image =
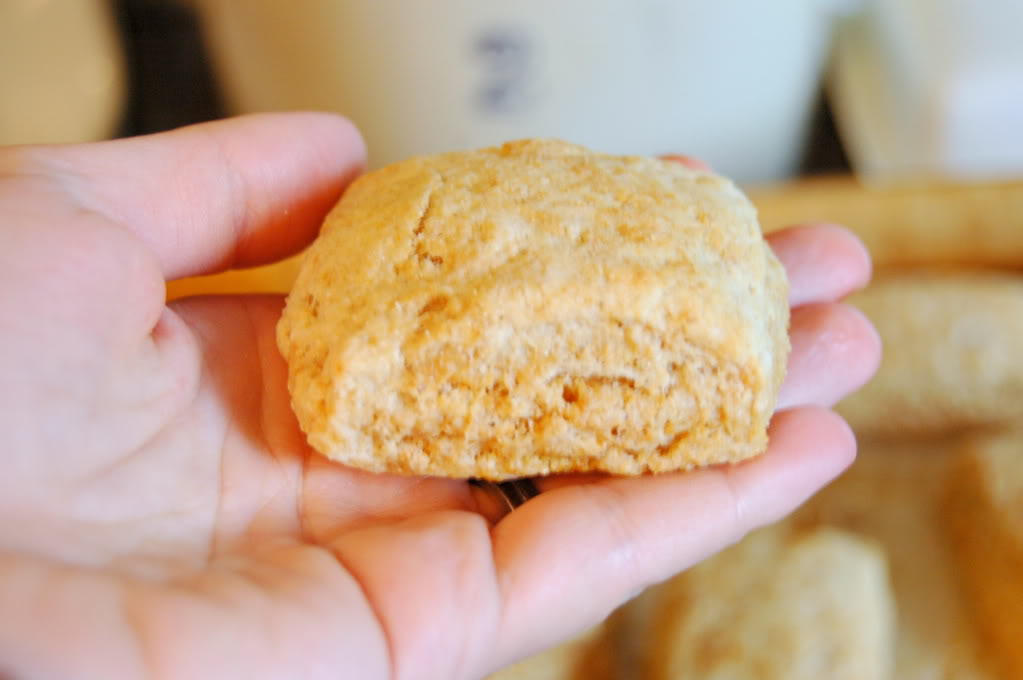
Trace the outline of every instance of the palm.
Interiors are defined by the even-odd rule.
[[[286,388],[286,367],[275,346],[274,329],[283,302],[279,297],[251,297],[190,300],[173,307],[202,340],[185,359],[199,374],[199,389],[174,420],[181,420],[190,439],[209,442],[205,451],[193,446],[190,457],[178,461],[184,494],[176,485],[166,500],[169,509],[177,518],[191,510],[203,518],[206,537],[196,556],[203,559],[276,540],[326,545],[344,531],[393,522],[437,510],[477,510],[467,484],[461,481],[374,475],[330,463],[312,455],[291,411]],[[196,489],[202,489],[202,504],[196,502]],[[183,449],[177,441],[166,448]]]
[[[793,357],[768,455],[745,465],[687,475],[639,479],[547,480],[544,493],[494,526],[485,519],[464,481],[376,476],[344,468],[311,455],[289,407],[285,367],[273,341],[281,300],[277,297],[193,299],[163,307],[162,279],[281,256],[306,242],[359,158],[350,133],[333,119],[277,117],[236,122],[179,134],[176,141],[125,142],[156,177],[119,170],[126,153],[116,146],[43,153],[0,181],[0,201],[15,208],[0,234],[17,246],[0,253],[0,302],[6,318],[0,358],[8,384],[0,425],[13,445],[0,487],[0,603],[11,600],[32,625],[12,625],[18,616],[0,617],[0,674],[8,649],[16,667],[68,678],[94,666],[101,677],[150,673],[172,677],[322,677],[470,678],[595,621],[636,589],[678,570],[792,508],[847,464],[852,449],[840,421],[812,404],[828,405],[874,370],[877,345],[861,319],[830,302],[866,280],[867,265],[854,241],[832,229],[809,229],[781,235],[774,240],[793,282]],[[55,636],[75,640],[54,657],[45,644]],[[54,259],[48,287],[31,285]],[[847,368],[821,380],[822,369],[838,362]],[[82,628],[82,608],[103,625]],[[226,199],[209,191],[228,177]],[[153,198],[170,185],[179,201]],[[214,177],[190,177],[207,166]]]
[[[331,669],[349,664],[350,650],[337,644],[330,610],[310,611],[308,605],[351,578],[331,550],[347,533],[439,510],[465,509],[473,504],[465,482],[371,476],[312,458],[288,406],[285,366],[273,343],[273,329],[283,301],[273,297],[192,300],[178,305],[163,321],[162,352],[174,358],[147,376],[136,373],[137,364],[124,370],[121,402],[106,404],[106,419],[92,423],[86,432],[64,431],[65,439],[132,442],[121,450],[98,445],[61,457],[60,483],[37,488],[30,503],[19,506],[20,516],[46,516],[51,508],[67,509],[57,520],[27,532],[22,524],[4,523],[6,544],[52,559],[107,567],[118,576],[125,594],[138,603],[133,626],[148,631],[147,664],[171,677],[198,677],[206,674],[204,658],[194,655],[208,629],[231,628],[239,651],[250,645],[265,652],[242,659],[232,672],[241,674],[245,664],[272,677],[297,672],[307,660]],[[160,414],[144,428],[151,434],[138,442],[134,419],[142,407]],[[281,642],[265,623],[274,620],[293,636],[288,654],[272,651]],[[44,478],[53,471],[53,456],[38,456],[30,477]],[[133,386],[143,383],[170,385],[153,402],[148,389],[142,396]],[[7,475],[4,498],[15,498],[23,479]],[[69,575],[76,586],[93,586],[88,570]],[[70,391],[87,392],[95,387],[94,372],[84,373],[85,383]],[[209,602],[229,597],[232,607],[211,611]],[[376,625],[373,613],[366,609],[363,627],[370,632]],[[174,584],[174,588],[142,586],[138,579]],[[165,371],[183,378],[178,385],[157,373]],[[448,565],[436,560],[426,565],[443,571]],[[386,663],[386,649],[377,657]]]

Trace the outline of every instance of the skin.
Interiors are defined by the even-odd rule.
[[[741,465],[647,478],[562,478],[543,481],[544,492],[500,521],[464,481],[370,475],[328,462],[310,453],[290,411],[284,365],[273,338],[283,299],[272,296],[199,298],[164,304],[165,280],[276,260],[308,244],[329,207],[364,164],[364,149],[357,133],[344,119],[324,114],[275,114],[206,124],[154,136],[89,145],[0,149],[0,451],[0,676],[43,678],[249,678],[472,679],[593,625],[628,597],[732,543],[753,528],[782,517],[848,466],[855,456],[855,438],[829,407],[868,379],[880,360],[877,336],[861,315],[836,301],[868,281],[871,265],[861,244],[837,226],[804,226],[770,236],[791,280],[793,352],[767,454]]]

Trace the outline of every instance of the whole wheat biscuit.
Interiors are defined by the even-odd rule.
[[[764,680],[886,680],[891,677],[895,634],[895,616],[885,558],[876,543],[830,527],[800,532],[783,523],[754,532],[734,546],[657,587],[646,660],[648,680],[731,680],[741,678]]]
[[[990,271],[948,271],[935,269],[891,272],[879,277],[869,288],[850,299],[875,324],[885,349],[878,375],[861,390],[839,403],[838,410],[859,434],[871,436],[932,435],[954,433],[964,428],[992,426],[1023,418],[1023,363],[1018,359],[1023,342],[1023,278],[1015,274]]]
[[[605,626],[601,625],[587,631],[583,634],[569,641],[529,657],[491,674],[484,680],[612,680],[615,676],[613,655]]]
[[[368,174],[354,183],[327,219],[320,236],[308,252],[278,328],[278,343],[288,364],[293,407],[312,446],[327,457],[372,471],[499,479],[572,471],[659,472],[745,459],[761,452],[787,359],[787,285],[783,270],[764,241],[752,206],[732,183],[713,174],[654,159],[602,155],[564,142],[528,140],[482,150],[411,159]]]
[[[997,680],[985,666],[990,654],[982,649],[969,617],[970,602],[957,587],[954,555],[947,548],[944,532],[946,523],[936,521],[944,497],[943,484],[963,445],[963,437],[946,437],[938,439],[872,441],[860,439],[857,458],[849,469],[797,511],[792,523],[801,527],[829,526],[855,533],[876,542],[887,557],[898,622],[892,680]]]
[[[980,437],[968,443],[958,464],[949,471],[947,496],[942,521],[956,555],[955,561],[963,588],[974,614],[974,620],[995,666],[1008,678],[1023,678],[1023,649],[1020,644],[1023,639],[1023,430],[1016,429],[999,434]]]
[[[814,178],[758,189],[750,197],[758,208],[765,231],[801,223],[827,221],[845,225],[864,242],[877,269],[893,267],[948,265],[980,267],[989,266],[1020,268],[1023,261],[1023,181],[995,182],[907,182],[864,185],[851,177],[814,177]]]

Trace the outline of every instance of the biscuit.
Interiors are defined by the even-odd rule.
[[[782,524],[752,533],[733,547],[679,575],[661,587],[652,620],[651,649],[647,656],[648,680],[730,680],[736,678],[757,678],[761,680],[886,680],[891,677],[895,631],[895,616],[884,555],[873,543],[838,530],[824,528],[803,532]]]
[[[976,439],[968,445],[960,462],[949,474],[949,490],[944,515],[944,524],[956,555],[956,563],[964,591],[970,604],[985,647],[1006,678],[1023,678],[1023,649],[1019,643],[1023,638],[1023,431]]]
[[[849,470],[804,505],[791,520],[798,526],[830,526],[864,536],[877,542],[885,551],[898,618],[894,674],[890,677],[901,680],[994,680],[985,663],[989,655],[982,650],[970,619],[968,602],[958,589],[953,557],[937,518],[943,498],[943,483],[962,446],[962,438],[944,438],[939,441],[860,441],[858,457]]]
[[[864,185],[846,177],[819,177],[752,191],[750,195],[761,214],[761,223],[766,231],[796,224],[826,220],[845,225],[863,240],[877,267],[939,265],[1023,267],[1023,181],[992,183],[947,183],[933,182],[874,185]]]
[[[588,631],[579,637],[515,663],[489,676],[485,680],[610,680],[615,676],[610,644],[602,625]]]
[[[278,343],[288,364],[293,407],[312,447],[332,459],[370,471],[495,479],[584,471],[632,474],[669,471],[746,459],[761,452],[788,356],[787,280],[763,238],[752,206],[731,182],[707,172],[649,158],[608,156],[562,142],[526,140],[495,148],[411,159],[366,175],[354,183],[330,215],[306,257],[278,328]]]
[[[837,409],[860,435],[885,437],[908,435],[941,435],[967,428],[995,425],[1023,418],[1023,363],[1019,358],[1023,342],[1023,277],[1000,272],[919,270],[891,273],[880,278],[866,290],[850,299],[875,324],[885,349],[878,375],[861,390],[840,403]]]

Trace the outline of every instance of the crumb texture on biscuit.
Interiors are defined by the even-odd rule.
[[[782,269],[763,240],[752,205],[731,182],[710,173],[652,159],[601,155],[561,141],[528,140],[488,149],[412,159],[366,175],[350,186],[308,253],[278,329],[278,342],[289,366],[289,384],[296,414],[313,447],[329,457],[367,470],[495,479],[573,471],[658,472],[748,458],[762,451],[787,356],[787,284]]]

